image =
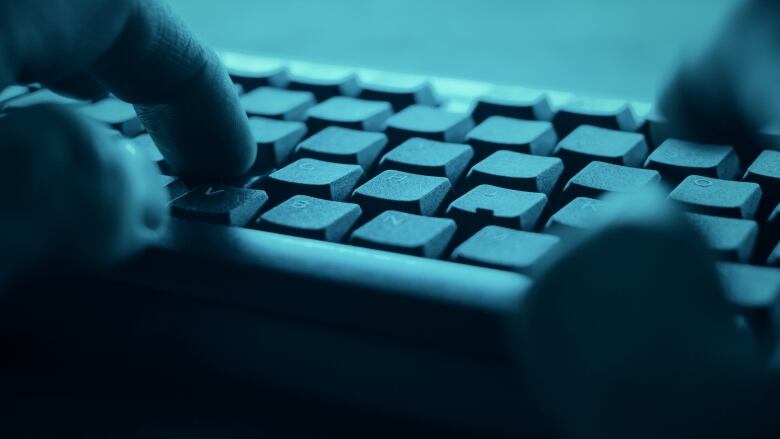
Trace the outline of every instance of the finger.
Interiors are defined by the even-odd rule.
[[[89,73],[81,72],[50,84],[47,84],[47,87],[60,94],[78,99],[91,101],[101,99],[108,95],[108,90],[93,77]]]
[[[766,148],[758,134],[767,126],[780,122],[780,84],[776,81],[780,74],[780,2],[753,0],[741,4],[710,44],[702,53],[683,64],[660,97],[659,104],[661,111],[675,126],[674,130],[680,135],[709,143],[730,143],[742,147],[741,156],[749,158],[758,154],[760,148]]]
[[[13,69],[13,79],[25,81],[54,81],[86,69],[99,81],[119,97],[135,104],[139,116],[169,162],[183,173],[209,176],[241,174],[251,166],[256,154],[246,119],[226,72],[216,56],[197,41],[178,18],[162,2],[153,0],[32,0],[22,3],[5,0],[0,3],[0,15],[6,18],[0,29],[0,37],[10,41],[8,58]],[[58,21],[42,23],[40,16],[62,16]]]
[[[681,437],[736,437],[747,431],[744,422],[754,411],[766,378],[749,338],[735,324],[735,319],[725,301],[710,257],[697,234],[665,203],[663,194],[650,193],[622,202],[623,215],[573,247],[538,280],[524,302],[524,318],[520,323],[522,363],[528,365],[529,380],[568,437],[633,438],[666,437],[670,431]],[[719,418],[715,413],[727,413],[729,417]]]
[[[167,196],[163,188],[155,184],[157,175],[151,161],[140,156],[138,152],[119,142],[111,132],[62,108],[54,106],[38,106],[11,112],[0,120],[0,147],[4,156],[13,159],[0,162],[0,202],[6,208],[0,220],[0,266],[11,267],[19,273],[36,274],[43,270],[65,270],[103,267],[129,256],[157,237],[165,225]]]

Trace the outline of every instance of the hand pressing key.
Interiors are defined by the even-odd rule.
[[[88,99],[105,95],[107,91],[135,105],[137,113],[167,160],[185,174],[224,176],[241,174],[254,162],[256,152],[246,120],[228,77],[215,54],[202,46],[161,0],[0,0],[0,89],[12,83],[42,82],[57,92]],[[63,108],[40,106],[14,111],[0,119],[0,149],[4,158],[0,163],[0,205],[4,206],[0,222],[0,248],[13,250],[0,252],[0,285],[13,276],[46,268],[71,268],[111,263],[144,246],[159,230],[167,217],[167,195],[157,182],[154,169],[130,146],[125,145],[92,123]]]

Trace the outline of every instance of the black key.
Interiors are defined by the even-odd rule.
[[[645,164],[645,168],[654,169],[660,172],[666,182],[677,184],[690,175],[697,175],[728,180],[733,180],[738,177],[740,165],[738,157],[731,146],[723,145],[709,145],[696,143],[675,139],[668,139],[650,154]]]
[[[425,80],[390,77],[388,74],[379,78],[375,78],[370,82],[361,82],[362,89],[359,95],[360,99],[372,100],[389,102],[395,112],[400,111],[409,106],[418,104],[420,105],[435,106],[437,103],[437,98],[430,83]]]
[[[451,203],[446,212],[447,216],[454,219],[463,232],[470,232],[488,225],[498,225],[511,228],[525,230],[531,230],[535,227],[547,204],[547,196],[541,193],[529,192],[512,190],[489,185],[480,185],[465,194]]]
[[[686,210],[710,215],[749,219],[753,218],[760,202],[762,190],[758,184],[752,183],[731,181],[699,176],[689,176],[674,189],[669,196],[670,199],[682,204]]]
[[[554,112],[546,94],[542,92],[516,88],[496,88],[487,95],[479,98],[473,112],[473,117],[476,123],[480,123],[493,116],[502,116],[517,119],[548,121],[552,120]]]
[[[373,216],[385,210],[397,210],[420,215],[431,216],[438,211],[451,189],[451,184],[447,178],[441,177],[425,176],[392,170],[388,170],[381,173],[355,190],[353,194],[353,200],[362,206],[365,212]]]
[[[776,267],[780,267],[780,242],[778,242],[775,246],[770,255],[767,261],[768,265]]]
[[[171,213],[175,216],[188,219],[235,226],[247,226],[259,212],[269,198],[264,191],[249,189],[241,189],[218,185],[213,186],[201,186],[186,194],[174,200],[171,204]]]
[[[7,102],[13,99],[17,98],[26,94],[30,91],[28,88],[24,86],[12,85],[0,90],[0,109],[2,109]]]
[[[349,243],[372,248],[432,258],[439,258],[446,249],[456,230],[456,223],[450,219],[437,218],[415,215],[397,211],[386,211],[353,232]]]
[[[387,122],[386,133],[392,145],[397,145],[413,137],[420,137],[432,140],[454,143],[463,143],[468,132],[473,126],[473,120],[467,115],[448,112],[440,109],[419,105],[413,105],[390,117]]]
[[[497,226],[486,226],[455,249],[451,258],[456,261],[479,265],[506,270],[517,271],[530,276],[537,274],[560,240],[557,236],[525,232]]]
[[[759,243],[757,251],[759,258],[763,258],[772,251],[774,246],[780,239],[780,202],[775,207],[764,225],[763,225],[759,239]]]
[[[660,174],[656,171],[638,168],[633,168],[596,161],[591,163],[569,180],[563,191],[563,203],[567,203],[571,200],[580,197],[597,198],[607,193],[630,193],[637,192],[657,184],[661,182]]]
[[[176,171],[165,159],[149,134],[143,134],[132,139],[135,146],[145,155],[152,161],[156,163],[162,173],[169,176],[176,175]]]
[[[305,140],[300,144],[297,152],[298,156],[315,158],[323,160],[349,164],[358,164],[366,171],[370,169],[379,157],[387,143],[387,138],[383,133],[365,132],[339,127],[329,127]]]
[[[758,226],[756,222],[751,220],[718,217],[691,213],[685,214],[694,226],[704,237],[709,246],[716,252],[719,258],[729,261],[742,262],[748,262],[752,256],[758,232]]]
[[[618,131],[586,125],[576,129],[561,141],[556,148],[555,154],[563,159],[566,167],[565,176],[571,177],[593,161],[599,161],[637,168],[643,164],[648,152],[648,147],[642,134]]]
[[[732,305],[750,321],[754,329],[760,330],[767,330],[773,315],[777,310],[778,299],[780,299],[780,269],[732,263],[719,263],[718,268],[728,302]]]
[[[293,121],[303,121],[307,110],[317,103],[312,93],[303,91],[294,91],[268,87],[261,87],[240,97],[241,104],[249,116],[258,116],[275,119]]]
[[[308,91],[313,93],[318,101],[322,102],[330,98],[337,96],[345,96],[356,97],[360,91],[360,87],[356,75],[350,71],[334,68],[332,69],[321,67],[310,69],[298,69],[291,72],[288,88],[292,90]]]
[[[470,170],[467,178],[470,187],[485,184],[532,192],[540,192],[549,195],[558,182],[564,168],[562,161],[556,157],[542,157],[508,151],[497,151],[477,164]]]
[[[333,242],[340,242],[361,216],[361,208],[354,204],[320,199],[302,195],[298,195],[291,198],[260,216],[256,222],[258,228],[268,231],[305,237]]]
[[[162,186],[168,190],[170,200],[174,200],[188,192],[188,188],[184,182],[180,179],[176,177],[165,175],[160,175],[159,178]]]
[[[79,107],[79,112],[84,115],[104,124],[120,132],[127,137],[134,137],[142,134],[145,130],[132,105],[115,98],[108,98],[95,103]]]
[[[313,132],[317,132],[329,126],[339,126],[358,130],[371,131],[382,131],[386,121],[393,113],[392,107],[386,102],[364,100],[348,97],[339,97],[331,98],[309,109],[306,114],[306,123]]]
[[[439,142],[420,138],[411,138],[389,152],[382,159],[379,166],[383,169],[394,169],[419,174],[446,177],[454,185],[459,181],[469,164],[474,154],[473,149],[468,145]]]
[[[297,194],[307,195],[327,200],[342,201],[348,198],[363,175],[361,166],[327,162],[314,159],[302,158],[269,175],[265,181],[265,187],[273,199],[278,202]]]
[[[760,185],[762,189],[762,202],[756,217],[761,220],[768,217],[772,210],[780,201],[780,151],[768,150],[764,150],[759,156],[750,166],[744,176],[743,181],[756,183]]]
[[[301,122],[284,121],[255,117],[251,117],[249,121],[250,130],[256,143],[258,152],[257,158],[251,172],[256,173],[266,171],[281,166],[289,160],[297,145],[307,132],[306,126]]]
[[[571,101],[559,108],[553,119],[553,123],[558,134],[562,137],[567,135],[582,125],[590,125],[612,130],[627,131],[638,131],[639,123],[633,110],[627,102],[623,101],[596,99],[582,99],[578,98]]]
[[[607,201],[582,197],[577,197],[549,218],[545,228],[547,232],[559,234],[569,234],[584,231],[609,220],[616,215],[616,210],[614,206]]]
[[[549,155],[553,152],[558,139],[551,123],[542,121],[530,121],[494,116],[484,121],[468,133],[466,142],[473,146],[479,158],[484,158],[499,150],[507,150],[536,155]]]
[[[48,89],[41,89],[16,98],[5,104],[4,109],[7,110],[27,107],[40,104],[74,105],[84,105],[85,102],[60,95]]]
[[[259,87],[272,87],[285,88],[289,82],[288,73],[286,68],[281,62],[271,61],[267,61],[253,57],[246,57],[230,54],[231,59],[226,60],[227,69],[230,76],[234,83],[241,85],[247,93]]]

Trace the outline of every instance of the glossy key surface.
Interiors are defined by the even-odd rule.
[[[482,122],[468,133],[466,142],[474,147],[478,157],[483,158],[499,150],[506,150],[538,155],[550,155],[556,146],[558,139],[551,123],[543,121],[531,121],[514,119],[498,116],[493,116]]]
[[[589,164],[566,183],[563,192],[564,203],[579,197],[597,198],[607,193],[634,193],[661,183],[660,174],[656,171],[638,168],[634,168],[596,161]]]
[[[648,152],[648,148],[643,135],[637,133],[625,132],[585,125],[578,128],[560,141],[555,150],[555,155],[562,159],[566,167],[566,175],[571,177],[593,161],[599,161],[632,167],[637,167],[643,164]]]
[[[258,59],[250,59],[247,57],[232,55],[233,62],[228,62],[227,70],[234,83],[241,85],[245,92],[250,92],[259,87],[274,87],[283,88],[289,83],[287,68],[280,62],[270,62]]]
[[[749,220],[719,217],[692,213],[688,213],[686,216],[703,237],[708,244],[716,253],[720,259],[737,262],[748,262],[752,256],[758,233],[758,226],[755,221]]]
[[[339,127],[328,127],[300,143],[297,153],[299,156],[343,163],[360,165],[366,171],[372,167],[377,160],[387,144],[387,138],[383,133],[366,132]]]
[[[313,132],[317,132],[329,126],[337,126],[366,131],[382,131],[386,120],[392,115],[393,111],[389,103],[380,101],[365,100],[341,96],[331,98],[309,109],[306,113],[306,123]]]
[[[171,204],[171,213],[175,216],[182,218],[235,226],[247,226],[259,212],[268,199],[266,193],[260,190],[242,189],[218,185],[201,186],[174,200]]]
[[[595,226],[609,220],[615,216],[615,209],[613,205],[606,201],[584,197],[579,197],[574,199],[567,204],[550,217],[545,227],[545,231],[549,233],[564,234],[568,234],[575,233],[590,229]]]
[[[559,158],[538,156],[508,151],[498,151],[476,164],[469,172],[467,182],[470,187],[486,184],[512,189],[550,194],[558,182],[564,169],[563,163]]]
[[[439,258],[447,247],[456,230],[456,223],[450,219],[428,217],[396,211],[386,211],[354,231],[351,236],[350,243],[361,246],[432,258]]]
[[[362,99],[381,101],[390,103],[396,112],[400,111],[412,105],[420,105],[435,106],[437,102],[437,98],[429,81],[401,78],[384,75],[382,77],[376,78],[369,82],[365,82],[361,83],[362,90],[358,96]]]
[[[780,151],[770,150],[765,150],[758,156],[748,168],[743,178],[744,181],[756,183],[760,185],[762,189],[762,201],[757,214],[757,218],[762,219],[766,218],[772,210],[780,201]]]
[[[413,138],[406,141],[386,154],[381,160],[380,165],[381,169],[394,169],[419,174],[445,177],[449,179],[453,186],[460,180],[471,161],[474,154],[473,150],[469,145],[448,143],[419,138]]]
[[[668,139],[652,152],[646,160],[645,167],[659,171],[666,182],[677,184],[690,175],[697,175],[728,180],[734,180],[739,176],[740,162],[732,146],[724,145],[713,145],[703,144],[674,139]]]
[[[488,225],[497,225],[524,230],[533,230],[547,205],[547,197],[540,193],[513,190],[489,185],[479,185],[451,203],[446,212],[447,216],[454,219],[466,231],[473,231]]]
[[[626,101],[598,99],[576,98],[559,108],[553,119],[553,123],[559,135],[563,137],[574,131],[578,127],[584,125],[590,125],[613,130],[628,131],[637,131],[639,127],[638,120],[633,110]]]
[[[387,210],[397,210],[420,215],[431,216],[438,211],[451,189],[451,184],[447,178],[427,176],[392,170],[387,170],[376,176],[355,190],[351,199],[362,206],[366,214],[373,216]]]
[[[548,121],[552,119],[554,112],[547,96],[544,92],[512,87],[496,87],[495,89],[478,99],[473,112],[473,116],[476,122],[480,123],[493,116],[502,116],[516,119]]]
[[[527,275],[535,275],[543,265],[545,259],[558,244],[560,240],[557,236],[522,231],[496,226],[487,226],[479,231],[455,249],[451,257],[455,261],[520,272]]]
[[[298,194],[336,201],[347,200],[357,184],[363,176],[362,168],[356,165],[327,162],[314,159],[302,158],[270,174],[264,182],[266,188],[275,201],[281,201]]]
[[[470,116],[462,114],[448,112],[441,109],[419,105],[413,105],[392,116],[387,120],[386,133],[392,145],[397,145],[413,137],[419,137],[434,140],[453,143],[463,143],[468,132],[473,126],[473,122]]]
[[[307,134],[307,127],[301,122],[286,121],[256,117],[250,117],[249,126],[254,140],[257,146],[257,158],[252,169],[256,172],[266,171],[280,166],[288,161],[300,141]]]
[[[293,91],[270,87],[260,87],[240,97],[240,101],[244,109],[249,116],[257,116],[274,119],[294,121],[302,121],[307,110],[317,103],[312,93],[304,91]]]
[[[686,178],[670,193],[669,199],[680,203],[686,210],[711,215],[738,218],[752,219],[758,207],[762,194],[760,186],[754,183],[732,181],[694,175]]]
[[[334,242],[341,241],[361,216],[361,208],[355,204],[326,200],[303,195],[297,195],[287,200],[260,216],[255,223],[255,227],[269,231]]]
[[[339,68],[324,68],[307,67],[299,69],[295,69],[290,72],[289,77],[290,81],[287,88],[291,90],[306,91],[313,93],[318,101],[321,102],[336,96],[347,96],[354,97],[359,94],[360,89],[356,75],[352,71]]]

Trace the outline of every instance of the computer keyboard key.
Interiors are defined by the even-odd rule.
[[[594,160],[631,167],[641,167],[647,156],[648,148],[643,135],[637,133],[625,132],[585,125],[576,129],[560,141],[555,150],[555,155],[561,158],[565,165],[565,175],[570,178]]]
[[[727,180],[737,179],[740,167],[740,162],[733,148],[726,145],[710,145],[691,142],[675,139],[669,139],[664,142],[649,155],[645,164],[646,168],[656,170],[660,172],[664,180],[670,183],[677,184],[690,175],[698,175]]]
[[[660,174],[656,171],[638,168],[634,168],[596,161],[591,163],[569,180],[563,191],[563,204],[579,197],[597,198],[607,193],[629,193],[638,192],[654,185],[660,184],[661,180]]]
[[[762,194],[761,186],[754,183],[731,181],[693,175],[686,178],[669,194],[669,199],[678,202],[687,210],[699,213],[711,215],[737,218],[752,219],[758,207]]]
[[[625,101],[614,100],[577,98],[570,101],[559,108],[553,119],[553,123],[560,137],[566,136],[580,126],[585,125],[595,126],[612,130],[627,131],[637,131],[639,127],[639,122],[631,106]]]
[[[287,88],[291,90],[308,91],[314,94],[318,102],[322,102],[333,97],[340,96],[344,96],[355,97],[359,95],[360,87],[356,75],[351,71],[338,68],[318,68],[296,68],[291,70],[289,77],[290,81]]]
[[[281,166],[289,160],[298,144],[307,132],[306,126],[301,122],[287,121],[255,117],[250,117],[249,122],[250,131],[257,146],[257,158],[250,173],[261,173]]]
[[[473,149],[468,145],[447,143],[419,138],[413,138],[406,141],[386,154],[380,161],[380,169],[392,169],[419,174],[445,177],[449,179],[453,186],[458,183],[470,163],[474,153]]]
[[[413,105],[392,116],[387,120],[386,133],[392,145],[397,145],[413,137],[420,137],[432,140],[454,143],[464,143],[466,135],[473,126],[473,121],[469,115],[454,113],[431,107],[419,105]]]
[[[169,200],[174,200],[188,192],[189,189],[183,181],[177,177],[170,176],[166,175],[158,175],[161,185],[167,189],[169,194]]]
[[[371,131],[382,131],[386,121],[393,113],[392,107],[386,102],[366,100],[340,96],[331,98],[309,109],[306,114],[306,123],[313,132],[317,132],[329,126],[339,126],[358,130]]]
[[[301,157],[307,157],[348,164],[356,164],[360,166],[367,172],[377,160],[387,144],[387,137],[381,133],[359,131],[340,127],[328,127],[300,143],[296,154]]]
[[[467,134],[466,142],[475,148],[478,158],[484,158],[499,150],[507,150],[537,155],[551,155],[558,141],[557,136],[551,123],[543,121],[533,121],[514,119],[498,116],[494,116],[487,119],[478,125]]]
[[[772,210],[780,201],[780,151],[770,150],[764,150],[750,166],[743,177],[744,181],[756,183],[760,185],[763,191],[762,200],[757,216],[757,218],[761,220],[767,217]]]
[[[502,150],[494,153],[474,166],[469,172],[467,182],[470,187],[484,184],[531,192],[539,192],[549,195],[556,186],[564,170],[563,162],[559,158],[538,156]]]
[[[226,66],[229,74],[234,83],[241,85],[245,92],[250,92],[260,87],[275,87],[282,88],[286,87],[289,82],[288,73],[287,69],[282,62],[267,61],[256,58],[251,59],[244,57],[240,59],[236,56],[231,54],[231,59],[226,61]]]
[[[421,216],[397,211],[386,211],[353,232],[350,239],[351,244],[377,249],[432,258],[439,258],[448,246],[456,230],[456,223],[450,219]]]
[[[361,205],[366,213],[372,217],[386,210],[396,210],[426,216],[434,216],[450,192],[452,186],[447,178],[441,177],[426,176],[387,169],[355,190],[352,197],[353,201]]]
[[[275,202],[285,200],[295,195],[307,195],[327,200],[342,201],[348,198],[364,175],[361,166],[327,162],[314,159],[302,158],[268,175],[264,183],[266,189]]]
[[[580,232],[590,229],[615,217],[617,210],[613,204],[602,200],[583,197],[579,197],[574,199],[561,209],[551,216],[545,226],[545,231],[549,233],[562,234],[568,234]]]
[[[533,230],[547,205],[547,196],[541,193],[512,190],[490,185],[479,185],[451,203],[446,211],[446,215],[455,220],[462,232],[472,232],[488,225],[496,225],[523,230]]]
[[[418,105],[435,106],[438,102],[430,82],[423,80],[406,80],[398,78],[393,78],[388,76],[369,82],[365,82],[361,83],[362,89],[359,95],[359,99],[382,101],[390,103],[394,111],[398,112],[412,105]]]
[[[334,242],[339,242],[344,238],[360,217],[362,213],[361,208],[355,204],[326,200],[298,194],[260,216],[255,223],[258,228],[268,231]]]
[[[87,105],[80,106],[78,111],[82,114],[106,125],[120,132],[127,137],[135,137],[143,133],[145,129],[137,115],[132,105],[115,98],[109,98]]]
[[[260,87],[240,97],[240,101],[244,109],[249,116],[257,116],[274,119],[293,121],[303,121],[306,111],[315,105],[316,101],[312,93],[304,91],[294,91],[269,87]]]
[[[743,315],[750,320],[755,329],[767,330],[773,314],[780,310],[780,269],[735,263],[722,263],[717,266],[723,285],[727,301]]]
[[[487,226],[468,239],[455,249],[452,255],[454,261],[519,272],[531,276],[536,275],[543,266],[546,259],[552,254],[552,250],[561,242],[558,237],[550,235],[520,231],[498,226]]]
[[[171,204],[171,212],[174,216],[186,219],[236,226],[247,226],[260,211],[269,198],[263,190],[242,189],[219,185],[203,185],[176,199]]]
[[[480,123],[493,116],[502,116],[515,119],[535,120],[546,121],[552,120],[554,113],[552,106],[547,95],[543,92],[512,87],[498,87],[486,95],[478,98],[473,113],[473,117],[476,123]]]
[[[709,246],[714,250],[720,259],[736,262],[748,262],[752,256],[758,233],[758,226],[755,221],[742,219],[727,218],[691,213],[686,213],[687,217],[694,226],[704,237]]]

